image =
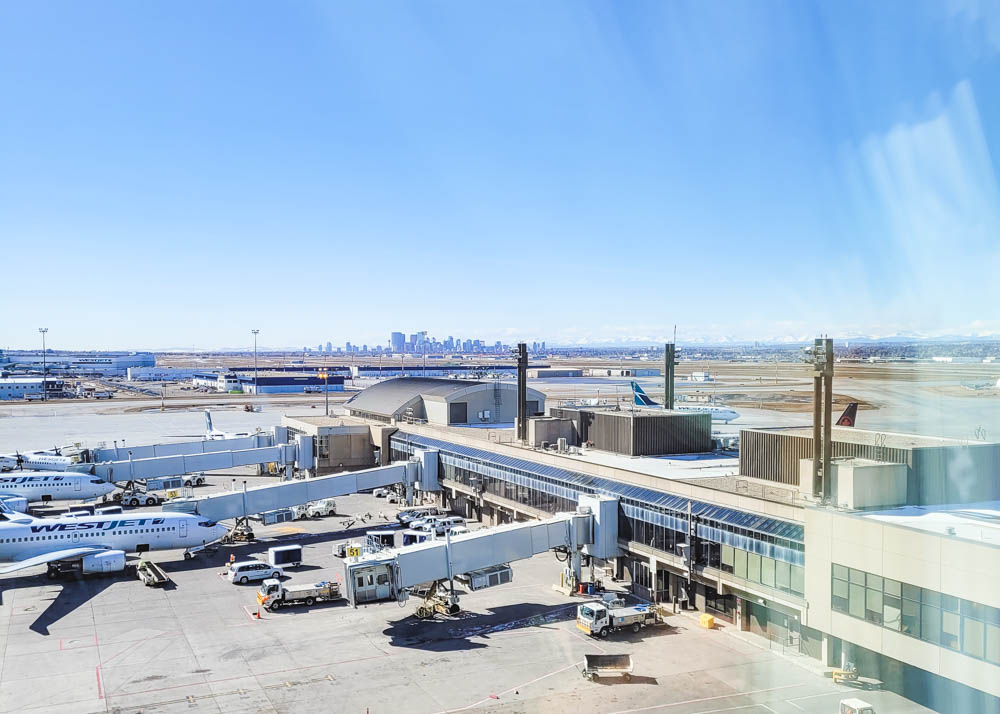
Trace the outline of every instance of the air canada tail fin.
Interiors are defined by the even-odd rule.
[[[210,436],[213,431],[213,425],[211,415],[209,410],[205,410],[204,415],[205,413],[206,434]]]
[[[631,383],[631,387],[633,391],[634,404],[638,406],[656,406],[656,403],[648,397],[642,389],[636,382],[632,381]]]
[[[836,423],[837,426],[854,427],[856,423],[857,412],[859,404],[856,402],[851,402],[847,407],[839,418]]]

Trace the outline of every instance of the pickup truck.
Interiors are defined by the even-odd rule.
[[[624,600],[615,599],[602,602],[593,602],[579,605],[577,613],[577,628],[589,635],[594,636],[607,637],[610,632],[628,628],[635,634],[644,626],[655,624],[659,621],[656,611],[652,606],[643,604],[632,606],[626,606]]]
[[[341,599],[342,597],[339,583],[326,581],[312,584],[304,584],[282,583],[275,579],[268,579],[263,581],[257,593],[257,602],[269,611],[273,611],[281,607],[301,603],[308,607],[319,601],[331,601]]]

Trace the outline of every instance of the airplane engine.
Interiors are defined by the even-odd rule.
[[[124,551],[116,550],[110,550],[106,552],[84,556],[82,560],[82,573],[103,573],[118,572],[125,569],[126,561],[126,555]]]

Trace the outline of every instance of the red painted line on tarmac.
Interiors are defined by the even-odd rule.
[[[103,700],[104,698],[102,687],[101,677],[100,670],[100,664],[95,669],[96,675],[98,694],[98,698]]]
[[[63,649],[63,641],[61,638],[59,642],[59,648],[61,652]]]

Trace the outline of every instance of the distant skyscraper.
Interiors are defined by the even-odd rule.
[[[326,345],[326,352],[332,352],[332,344],[331,342],[327,342]]]
[[[317,347],[317,351],[322,352],[323,350],[323,345],[321,344],[320,343]]]
[[[345,352],[350,353],[352,352],[351,342],[346,342],[345,348]]]
[[[391,348],[394,353],[403,353],[405,349],[405,335],[400,332],[392,332],[391,335],[390,342]]]

